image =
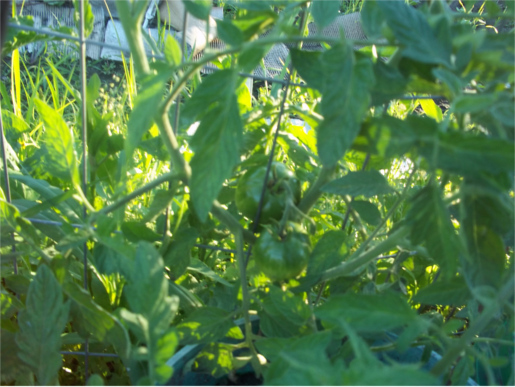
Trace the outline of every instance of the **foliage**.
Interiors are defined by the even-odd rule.
[[[339,16],[341,2],[307,1],[226,2],[234,15],[217,24],[228,49],[208,53],[197,61],[181,60],[180,45],[171,38],[163,42],[163,60],[148,60],[140,25],[148,2],[117,2],[133,57],[123,62],[123,74],[107,80],[98,76],[111,70],[90,61],[88,86],[81,92],[76,62],[55,56],[31,66],[16,49],[23,45],[52,37],[11,30],[4,52],[11,54],[8,77],[0,85],[7,165],[10,191],[3,184],[0,198],[2,286],[1,293],[2,383],[37,384],[163,384],[191,369],[217,377],[250,367],[267,384],[465,384],[470,376],[482,384],[513,384],[514,109],[514,35],[478,27],[480,18],[495,24],[514,17],[512,2],[502,8],[490,1],[479,12],[452,12],[444,2],[433,1],[415,9],[404,3],[366,0],[360,17],[370,41],[352,42],[342,38],[309,37],[323,44],[320,53],[301,50],[309,20],[323,27]],[[271,166],[282,162],[302,184],[302,199],[295,203],[290,199],[273,225],[253,224],[254,218],[240,214],[235,203],[236,188],[247,171]],[[259,249],[260,265],[252,251],[259,237],[282,233],[292,224],[302,238],[302,253],[289,248],[286,263],[300,257],[303,263],[283,277],[262,268],[264,249]],[[239,74],[258,67],[268,49],[279,41],[292,47],[287,65],[291,86],[261,84],[253,97]],[[200,344],[198,356],[181,372],[166,363],[182,345]],[[411,348],[421,352],[416,364],[395,361],[392,353],[406,354]],[[198,17],[207,16],[212,2],[196,1],[187,8]],[[117,358],[89,356],[88,376],[83,355],[87,344],[89,352],[117,354]],[[200,69],[210,61],[219,69],[201,78]],[[86,102],[86,128],[81,128],[81,101]],[[432,350],[443,355],[435,364],[427,362]],[[252,330],[251,315],[259,316],[259,331]]]

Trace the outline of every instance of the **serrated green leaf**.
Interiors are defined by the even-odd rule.
[[[331,24],[337,16],[338,16],[341,2],[338,0],[314,0],[311,7],[311,14],[317,26],[320,31],[325,27]]]
[[[343,364],[339,362],[331,363],[326,353],[326,349],[331,339],[329,332],[320,332],[299,338],[280,350],[275,359],[266,370],[265,377],[267,384],[274,385],[340,385],[340,380],[343,369]]]
[[[18,356],[34,373],[41,385],[49,385],[55,383],[57,379],[57,373],[61,366],[62,360],[60,353],[61,339],[61,334],[67,322],[70,302],[63,303],[63,295],[59,284],[47,265],[41,265],[38,270],[29,288],[26,303],[26,309],[19,313],[19,331],[16,335],[16,342],[19,348]]]
[[[329,269],[337,265],[343,261],[343,256],[340,251],[346,237],[346,233],[342,230],[332,230],[324,233],[315,246],[311,254],[308,264],[307,273],[308,275],[317,274]]]
[[[231,284],[221,277],[215,272],[208,267],[205,263],[201,261],[197,258],[192,258],[188,267],[187,270],[200,273],[214,281],[222,284],[226,286],[232,287],[232,284]]]
[[[130,160],[134,150],[139,144],[144,133],[149,130],[153,122],[153,118],[156,113],[163,95],[165,84],[171,74],[171,71],[160,71],[158,74],[149,76],[142,80],[142,87],[135,100],[133,109],[129,117],[127,128],[128,133],[125,142],[125,149],[128,161]]]
[[[83,17],[84,21],[84,34],[86,38],[93,32],[94,24],[94,16],[91,5],[89,0],[85,0],[80,2],[79,1],[74,1],[74,17],[75,25],[78,31],[82,30],[81,29],[80,22],[80,3],[84,3],[84,13]]]
[[[299,295],[295,295],[288,291],[284,292],[275,287],[271,287],[269,293],[262,301],[263,310],[259,312],[260,320],[260,328],[267,337],[291,337],[307,331],[306,322],[310,316],[310,310]]]
[[[136,257],[133,270],[131,274],[129,283],[124,287],[124,293],[131,310],[148,318],[149,322],[156,325],[155,329],[166,329],[177,309],[177,299],[168,296],[168,282],[164,274],[164,264],[162,259],[156,250],[150,243],[144,242],[139,242],[136,251]],[[162,319],[161,321],[153,321],[158,317]]]
[[[208,306],[203,307],[194,311],[184,320],[177,326],[180,338],[181,344],[206,343],[210,343],[218,340],[224,337],[234,325],[232,318],[232,313],[221,309]]]
[[[239,153],[242,143],[242,137],[243,127],[239,113],[238,103],[235,94],[237,86],[237,73],[232,70],[223,70],[209,76],[199,87],[186,105],[185,112],[201,118],[200,124],[190,144],[195,153],[191,161],[192,177],[190,182],[191,196],[197,214],[201,221],[205,221],[214,201],[218,195],[224,181],[231,176],[233,167],[240,161]]]
[[[170,268],[173,278],[177,279],[184,273],[190,264],[191,252],[199,235],[195,228],[186,228],[175,233],[172,241],[166,252],[164,253],[163,257],[165,265]]]
[[[317,144],[318,154],[324,165],[333,166],[340,160],[352,144],[360,129],[362,120],[369,106],[370,100],[369,90],[374,82],[374,76],[369,58],[361,57],[356,61],[352,49],[347,45],[339,44],[320,54],[303,53],[298,50],[291,50],[293,65],[308,83],[323,92],[323,96],[320,110],[324,118],[317,130]]]
[[[17,173],[10,173],[10,178],[20,182],[38,193],[42,199],[51,200],[65,194],[61,189],[51,185],[46,181]],[[73,200],[69,199],[59,203],[55,206],[59,211],[67,217],[70,222],[78,223],[80,220],[79,215],[82,214],[82,209],[79,203]]]
[[[90,334],[98,340],[101,341],[106,341],[109,331],[113,329],[120,329],[124,330],[119,321],[112,316],[105,310],[95,303],[90,294],[84,289],[77,284],[69,281],[63,285],[63,289],[68,297],[75,302],[81,314],[81,322]],[[126,333],[126,341],[124,347],[129,346],[129,338]]]
[[[393,188],[390,187],[385,177],[379,172],[375,170],[363,171],[349,172],[346,176],[332,181],[322,187],[322,191],[325,192],[341,195],[360,196],[371,197],[377,195],[382,195],[394,192]]]
[[[393,293],[385,293],[372,295],[362,294],[352,294],[338,295],[333,297],[320,307],[316,309],[315,313],[322,321],[325,327],[345,331],[346,324],[358,332],[383,332],[404,325],[415,319],[416,315],[404,299]]]
[[[431,305],[450,305],[458,307],[466,304],[470,300],[472,296],[464,279],[460,277],[453,277],[450,281],[444,282],[437,282],[419,290],[413,298],[413,302]]]
[[[352,208],[357,212],[362,220],[371,225],[376,226],[380,223],[382,219],[381,214],[377,207],[373,204],[367,201],[355,200],[351,203]]]
[[[124,234],[129,241],[133,242],[137,242],[141,240],[152,242],[154,242],[159,240],[163,237],[154,231],[149,228],[141,222],[135,221],[129,221],[122,224],[121,229]]]
[[[169,206],[173,199],[174,195],[172,191],[168,190],[157,190],[151,204],[148,208],[147,212],[142,220],[145,223],[154,221],[158,215],[163,213],[165,209]]]
[[[499,234],[494,231],[495,226],[491,226],[496,223],[495,213],[489,214],[490,208],[488,198],[481,195],[466,195],[462,201],[465,212],[465,216],[462,222],[463,230],[467,246],[467,254],[461,257],[461,261],[469,285],[474,287],[487,285],[496,288],[502,285],[502,281],[498,280],[503,277],[503,275],[506,270],[506,252],[503,240]],[[467,188],[466,184],[463,189]]]
[[[170,35],[168,35],[165,41],[164,51],[164,55],[167,61],[173,66],[177,66],[181,63],[182,57],[181,47],[174,37]]]
[[[237,46],[241,45],[244,41],[244,36],[242,31],[234,24],[227,20],[217,20],[217,32],[220,39],[226,43],[231,46]]]
[[[455,230],[451,222],[450,216],[444,203],[439,189],[434,184],[430,184],[415,194],[411,200],[411,207],[406,216],[406,221],[411,225],[410,232],[411,241],[415,244],[424,244],[430,255],[441,268],[445,279],[451,278],[456,273],[458,255],[460,247]]]
[[[68,127],[61,114],[53,109],[40,99],[34,99],[35,105],[45,128],[44,141],[44,147],[47,152],[45,156],[48,167],[54,175],[62,179],[70,182],[76,186],[80,186],[80,180],[78,168],[77,157],[74,147],[74,138],[73,133]]]
[[[497,98],[496,94],[479,94],[475,95],[461,95],[456,98],[453,102],[452,108],[454,112],[459,113],[475,112],[479,112],[483,111],[491,106],[496,102]]]
[[[452,49],[450,34],[450,27],[445,19],[441,18],[434,31],[429,24],[424,14],[406,4],[402,3],[383,1],[375,1],[396,38],[404,47],[401,55],[423,63],[450,65],[450,56]]]
[[[33,378],[33,375],[24,363],[20,361],[16,354],[19,351],[15,341],[15,333],[9,331],[5,329],[4,321],[2,321],[1,339],[0,354],[0,358],[2,366],[0,369],[0,379],[3,385],[14,384],[15,381],[19,383],[24,379],[20,375],[26,374],[28,378]],[[31,383],[26,385],[34,385],[33,379]]]

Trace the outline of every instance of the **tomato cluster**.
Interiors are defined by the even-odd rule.
[[[297,227],[288,226],[288,230],[279,228],[266,226],[258,238],[253,250],[253,256],[259,269],[273,281],[284,281],[297,276],[306,268],[311,249],[308,236]],[[295,205],[299,203],[301,196],[301,189],[300,182],[290,170],[283,164],[279,162],[272,162],[270,171],[265,190],[259,223],[260,225],[273,223],[280,220],[283,225],[286,219],[282,219],[284,213],[287,206]],[[258,209],[267,169],[266,165],[247,171],[238,183],[236,193],[236,206],[241,213],[248,218],[254,219]]]
[[[271,166],[269,178],[268,177],[259,223],[263,224],[267,224],[273,220],[279,220],[282,216],[288,200],[292,198],[294,205],[299,203],[301,195],[301,189],[300,182],[295,176],[283,163],[277,162],[273,162]],[[251,219],[255,217],[257,212],[265,178],[267,167],[264,165],[247,171],[238,183],[235,198],[237,208],[243,215]]]

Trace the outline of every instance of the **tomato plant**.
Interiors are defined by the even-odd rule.
[[[187,379],[189,371],[214,379],[248,369],[264,384],[287,385],[467,384],[471,377],[481,384],[513,384],[514,282],[514,64],[513,3],[484,2],[479,8],[464,0],[456,12],[444,1],[419,2],[416,7],[400,2],[365,0],[359,17],[366,40],[325,34],[346,20],[339,1],[274,1],[234,2],[234,16],[217,22],[217,33],[226,46],[194,60],[185,56],[178,41],[166,34],[152,49],[163,53],[150,58],[141,26],[149,1],[116,2],[132,57],[123,63],[124,73],[108,91],[97,74],[89,77],[84,90],[74,76],[63,76],[63,59],[30,66],[16,50],[25,44],[56,39],[72,31],[62,26],[54,36],[9,28],[0,85],[2,126],[5,130],[1,199],[1,375],[3,384],[166,384],[172,378]],[[171,369],[169,359],[188,344],[200,347],[185,369]],[[186,1],[188,11],[198,19],[208,20],[211,1]],[[279,68],[271,69],[269,53],[285,53]],[[255,71],[252,93],[241,75]],[[20,17],[11,22],[22,28],[32,21]],[[404,362],[413,349],[418,354],[409,365]],[[86,12],[88,28],[93,27],[92,12]],[[213,65],[208,73],[200,73],[208,62]],[[290,229],[290,222],[302,223],[299,229]]]

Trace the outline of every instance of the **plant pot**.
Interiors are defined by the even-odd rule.
[[[166,364],[173,367],[174,373],[172,377],[165,385],[262,385],[261,381],[257,379],[250,364],[249,364],[235,372],[236,381],[226,375],[222,377],[216,378],[209,374],[196,372],[184,369],[204,348],[203,344],[186,345],[174,355]],[[424,350],[424,346],[417,346],[409,349],[402,353],[396,350],[385,351],[377,353],[377,358],[382,362],[387,363],[393,361],[404,364],[414,364],[420,362],[423,356]],[[434,366],[442,357],[437,353],[432,351],[429,359],[421,368],[427,371],[431,370]],[[251,320],[254,333],[259,332],[259,316],[252,315]],[[240,328],[244,328],[244,318],[235,321],[235,325],[239,326]],[[473,379],[469,378],[466,384],[468,386],[475,386],[479,385]],[[385,340],[374,343],[374,345],[380,345],[388,343]],[[222,342],[235,343],[235,340],[227,339]],[[386,333],[391,338],[396,338],[396,335],[392,333]]]

